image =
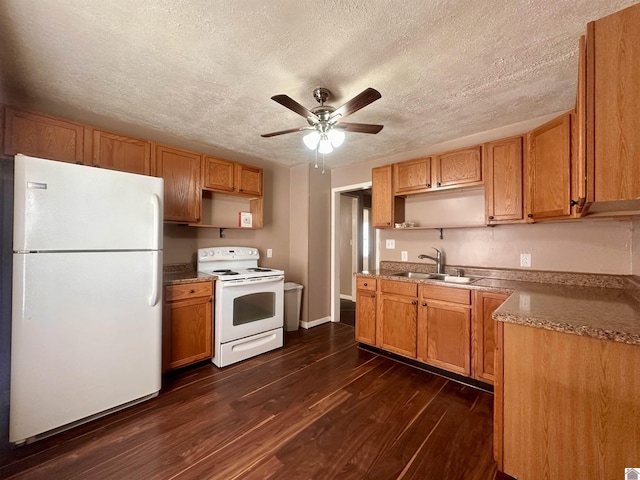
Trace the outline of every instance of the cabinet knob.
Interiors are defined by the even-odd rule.
[[[533,214],[529,214],[527,215],[529,218],[533,218]]]
[[[429,183],[428,182],[426,186],[428,187],[426,188],[431,188],[431,184]]]
[[[375,294],[371,294],[371,298],[375,298]]]
[[[242,192],[244,190],[241,188],[240,187],[239,192]]]
[[[437,186],[440,187],[441,186],[441,182],[437,182]]]
[[[489,221],[490,220],[493,220],[494,218],[494,216],[488,216]]]
[[[83,162],[79,160],[79,161],[74,162],[77,164],[78,164],[82,165],[83,163]]]
[[[576,200],[570,200],[570,205],[571,207],[574,206],[578,205],[580,203]]]
[[[366,287],[367,285],[368,287],[368,283],[367,283],[362,284]]]
[[[208,301],[208,303],[212,303],[213,299],[211,298],[209,298]]]
[[[426,307],[427,305],[426,301],[425,303],[424,301],[422,304],[423,307]]]
[[[417,305],[418,301],[417,303],[417,300],[413,300],[411,303],[413,304],[411,305]]]
[[[386,222],[387,226],[388,225],[392,224],[390,222]]]
[[[192,288],[189,293],[192,294],[196,293],[195,292],[194,288],[193,290]]]

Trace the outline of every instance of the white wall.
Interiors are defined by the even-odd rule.
[[[632,227],[630,221],[606,220],[577,220],[575,221],[473,228],[443,229],[443,240],[439,240],[439,230],[382,230],[380,236],[381,260],[400,261],[402,250],[408,251],[409,261],[431,263],[431,260],[417,260],[420,253],[432,254],[431,246],[444,250],[445,265],[455,265],[502,268],[520,268],[520,253],[529,253],[532,257],[532,269],[539,270],[617,274],[631,274],[631,255]],[[395,239],[396,250],[385,249],[385,239]]]

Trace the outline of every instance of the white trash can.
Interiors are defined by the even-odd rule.
[[[284,282],[284,327],[285,331],[294,331],[299,329],[301,301],[303,286],[293,282]]]

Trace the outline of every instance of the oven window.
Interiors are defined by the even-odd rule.
[[[275,292],[260,292],[258,293],[248,294],[234,299],[233,318],[233,325],[235,326],[250,323],[275,316]]]

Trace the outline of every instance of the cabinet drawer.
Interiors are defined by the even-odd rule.
[[[366,290],[375,291],[377,287],[377,280],[373,278],[367,278],[357,277],[356,282],[357,280],[357,289],[360,290]]]
[[[385,293],[390,293],[399,295],[403,295],[417,297],[417,283],[403,282],[388,280],[380,280],[380,286],[381,284],[380,290]]]
[[[185,284],[173,285],[165,287],[165,300],[166,302],[191,298],[211,296],[213,291],[212,286],[212,282],[209,281],[205,282],[196,282]]]
[[[466,305],[470,305],[470,290],[455,288],[430,285],[421,285],[421,298],[425,299],[429,299],[462,304]]]

